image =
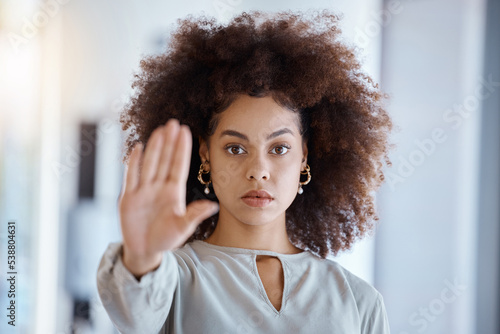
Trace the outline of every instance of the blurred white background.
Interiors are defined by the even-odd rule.
[[[199,0],[185,3],[165,1],[0,0],[0,310],[0,333],[115,333],[96,293],[95,275],[99,259],[108,243],[120,240],[116,205],[121,183],[123,167],[121,163],[123,135],[117,117],[131,92],[130,83],[142,56],[162,51],[175,21],[188,15],[208,14],[224,22],[243,11],[257,9],[269,11],[330,8],[343,15],[342,26],[345,42],[358,49],[364,68],[391,97],[388,108],[400,130],[392,137],[398,148],[391,153],[393,167],[387,170],[387,181],[377,194],[380,224],[374,237],[361,242],[350,252],[335,259],[346,267],[373,284],[384,297],[393,334],[429,333],[496,334],[500,332],[499,250],[500,134],[500,1],[490,0],[350,0],[327,1]],[[7,245],[9,221],[16,221],[16,327],[8,325]]]

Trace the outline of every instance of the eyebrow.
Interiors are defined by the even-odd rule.
[[[249,141],[248,137],[245,135],[237,131],[233,130],[226,130],[221,133],[220,137],[222,137],[226,135],[228,136],[232,136],[240,138],[246,141]],[[266,139],[269,140],[277,137],[284,134],[288,133],[292,135],[293,136],[294,135],[293,131],[288,128],[284,128],[274,132],[269,135],[268,135]]]

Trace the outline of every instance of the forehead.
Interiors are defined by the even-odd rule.
[[[299,132],[300,122],[298,113],[294,112],[289,109],[278,104],[271,96],[259,97],[254,97],[247,95],[239,95],[231,104],[231,105],[218,116],[218,124],[214,134],[216,135],[227,129],[238,131],[251,136],[264,136],[282,128],[289,128],[293,132],[295,136],[299,136]]]

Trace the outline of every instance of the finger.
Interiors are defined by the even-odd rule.
[[[179,121],[175,119],[170,119],[167,123],[164,130],[164,140],[162,152],[160,158],[156,180],[162,181],[166,181],[172,159],[173,153],[176,143],[177,138],[179,133],[180,127]]]
[[[148,141],[144,155],[144,160],[141,172],[140,180],[140,184],[147,184],[153,180],[157,172],[159,158],[161,153],[161,149],[163,142],[163,136],[162,131],[163,125],[154,130],[151,136]]]
[[[189,171],[189,167],[191,158],[192,142],[191,133],[187,125],[182,125],[180,128],[179,134],[177,139],[176,146],[171,165],[171,168],[168,175],[168,180],[180,183],[186,183]]]
[[[128,192],[134,191],[138,187],[139,181],[139,167],[142,154],[143,147],[142,143],[137,143],[133,148],[130,157],[129,162],[125,169],[124,174],[124,185],[122,186],[123,192],[121,193]]]
[[[187,205],[185,219],[188,224],[192,224],[197,225],[206,219],[210,217],[219,211],[219,205],[215,202],[207,200],[198,200]]]

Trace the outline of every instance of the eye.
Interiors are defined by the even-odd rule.
[[[275,147],[271,150],[271,153],[279,155],[282,155],[286,154],[289,148],[290,147],[288,147],[284,145],[280,145]]]
[[[225,149],[229,154],[234,155],[239,155],[245,153],[245,152],[242,147],[234,145],[229,146],[225,147]]]

